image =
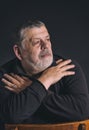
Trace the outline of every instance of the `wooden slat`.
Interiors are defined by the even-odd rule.
[[[68,123],[56,124],[5,124],[5,130],[89,130],[89,120],[84,120],[86,121],[80,121]]]

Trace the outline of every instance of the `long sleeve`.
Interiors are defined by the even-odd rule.
[[[49,88],[49,93],[45,98],[43,102],[43,105],[41,105],[39,112],[43,117],[43,119],[50,123],[55,122],[63,122],[79,120],[83,120],[88,118],[89,116],[89,97],[88,90],[86,82],[85,77],[79,64],[75,62],[74,63],[76,67],[73,70],[75,71],[75,75],[71,76],[64,77],[57,85],[56,83],[56,91],[53,89],[55,85]],[[60,86],[60,90],[59,88]],[[44,110],[44,114],[43,112]]]
[[[4,101],[0,106],[0,111],[2,112],[0,112],[2,116],[1,118],[4,120],[5,119],[5,122],[20,123],[24,120],[30,118],[31,115],[35,113],[39,107],[42,101],[46,95],[47,91],[46,90],[43,86],[42,84],[37,81],[33,82],[31,86],[28,87],[23,91],[18,94],[13,93],[8,96],[7,100]],[[4,119],[3,118],[4,116]]]

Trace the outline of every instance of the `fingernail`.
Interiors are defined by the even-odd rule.
[[[67,61],[71,62],[73,60],[70,59]]]

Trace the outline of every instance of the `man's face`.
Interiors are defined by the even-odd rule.
[[[32,71],[32,73],[38,73],[44,70],[51,65],[51,64],[53,60],[53,56],[51,47],[51,43],[49,34],[45,26],[40,26],[42,27],[35,27],[31,29],[29,29],[29,28],[24,31],[24,38],[22,42],[22,46],[21,51],[22,59],[21,61],[24,68],[28,71]]]

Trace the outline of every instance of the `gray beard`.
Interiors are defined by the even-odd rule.
[[[46,63],[42,63],[45,61],[42,62],[42,61],[39,63],[34,63],[28,60],[27,59],[27,63],[29,67],[30,68],[26,69],[28,74],[29,74],[33,75],[41,72],[48,68],[52,63],[53,62],[53,58],[52,56],[49,60],[49,58],[44,62]]]

